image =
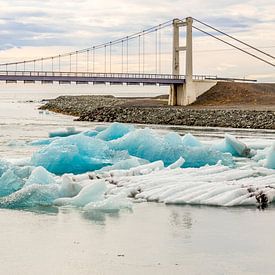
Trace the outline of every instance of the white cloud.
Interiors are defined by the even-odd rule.
[[[0,63],[14,58],[21,59],[27,56],[42,56],[84,47],[103,42],[135,32],[175,17],[182,18],[190,15],[203,20],[238,37],[256,46],[262,47],[267,46],[275,46],[274,26],[275,22],[275,5],[274,0],[262,0],[260,6],[257,0],[245,0],[241,2],[237,0],[214,0],[210,1],[194,0],[181,1],[159,0],[118,0],[114,1],[108,0],[95,0],[91,1],[85,0],[69,0],[65,1],[47,0],[42,1],[28,0],[0,0],[0,50]],[[274,74],[270,73],[273,69],[260,62],[255,61],[250,58],[231,51],[205,52],[202,50],[229,49],[210,38],[196,37],[194,43],[197,50],[203,52],[194,53],[195,66],[195,73],[216,74],[221,73],[227,76],[232,75],[236,76],[246,74],[271,76],[264,79],[274,80]],[[268,51],[274,55],[275,49],[271,47]],[[147,66],[153,68],[154,61]],[[21,49],[12,49],[12,47],[20,47]]]

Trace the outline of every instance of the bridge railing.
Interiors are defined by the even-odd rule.
[[[101,78],[124,78],[145,79],[185,79],[185,75],[160,74],[151,74],[129,73],[105,73],[83,72],[62,72],[40,71],[0,71],[0,75],[11,76],[37,76],[41,77],[45,76],[45,77],[49,76],[54,77],[80,77]]]
[[[121,78],[130,79],[128,78],[137,79],[169,79],[171,80],[176,79],[183,80],[186,78],[185,75],[160,74],[154,74],[132,73],[111,73],[89,72],[64,72],[44,71],[0,71],[0,76],[19,76],[25,77],[23,76],[44,77],[77,77],[100,78]],[[193,80],[202,80],[217,79],[217,76],[209,75],[193,75]]]

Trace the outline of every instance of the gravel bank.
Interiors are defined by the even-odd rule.
[[[190,107],[171,107],[164,105],[163,101],[156,99],[122,99],[109,96],[63,96],[50,101],[40,108],[56,112],[77,116],[79,121],[110,122],[136,123],[145,124],[162,124],[175,125],[198,126],[221,127],[245,128],[264,129],[275,129],[275,112],[271,111],[267,111],[220,109],[197,109]]]

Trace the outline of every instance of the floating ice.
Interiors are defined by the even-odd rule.
[[[2,160],[0,160],[0,197],[9,195],[10,194],[20,189],[25,183],[24,179],[28,177],[29,176],[31,172],[31,168],[26,166],[24,167],[19,167],[12,165],[12,164]]]
[[[183,145],[191,147],[195,147],[202,146],[201,142],[192,135],[192,134],[189,133],[185,135],[184,136],[182,139],[182,141]]]
[[[144,163],[138,163],[138,165],[159,160],[163,161],[165,166],[169,166],[180,158],[185,160],[181,167],[200,167],[207,164],[214,165],[220,160],[224,165],[233,166],[234,162],[232,156],[221,152],[208,146],[203,145],[190,134],[182,137],[175,133],[170,133],[164,136],[158,135],[155,131],[148,129],[136,129],[132,126],[115,123],[109,127],[93,133],[86,132],[71,136],[56,139],[35,153],[32,158],[32,164],[35,166],[42,166],[51,172],[59,175],[65,173],[72,173],[77,174],[100,169],[106,166],[113,166],[114,169],[121,168],[128,169],[136,165],[133,160],[133,157],[142,159]]]
[[[134,129],[134,127],[130,125],[121,124],[117,123],[113,123],[107,128],[101,131],[97,136],[97,138],[108,141],[111,140],[117,139],[122,137],[131,131],[135,130]]]
[[[55,140],[55,141],[33,154],[31,162],[35,166],[42,166],[51,172],[56,174],[73,173],[78,174],[99,169],[105,166],[114,164],[117,160],[121,160],[130,157],[122,152],[115,152],[111,150],[106,142],[99,139],[89,137],[82,134],[72,136]]]
[[[163,160],[165,167],[175,162],[181,157],[185,159],[184,167],[200,167],[208,164],[213,165],[220,161],[226,165],[233,165],[233,160],[231,156],[227,154],[225,154],[206,146],[199,146],[193,147],[184,145],[180,136],[175,133],[168,134],[163,137],[156,134],[156,132],[150,129],[139,129],[129,133],[121,138],[110,142],[110,146],[115,150],[127,150],[130,155],[145,159],[151,162],[158,160]]]
[[[56,205],[69,205],[80,206],[78,207],[84,206],[92,202],[100,201],[104,199],[104,194],[107,190],[107,188],[106,184],[104,180],[98,180],[82,188],[80,192],[75,197],[69,198],[60,198],[55,200],[54,203]]]
[[[111,212],[118,211],[123,208],[131,208],[131,201],[155,201],[168,204],[199,204],[224,206],[247,205],[255,205],[263,207],[275,201],[275,144],[271,147],[257,150],[246,166],[239,166],[239,161],[252,156],[247,146],[232,136],[226,135],[223,143],[211,144],[204,144],[188,133],[183,137],[175,133],[161,135],[150,129],[136,129],[132,126],[115,123],[107,127],[103,127],[65,137],[56,137],[40,141],[40,145],[45,145],[34,153],[30,161],[31,166],[26,161],[10,163],[0,160],[0,207],[7,208],[35,207],[40,205],[49,206],[61,206],[65,205],[80,207],[87,211],[103,211]],[[243,158],[238,160],[235,167],[232,155]]]
[[[46,185],[47,184],[54,184],[55,182],[54,176],[49,173],[45,168],[41,167],[36,167],[32,172],[28,179],[26,181],[25,186],[31,185],[34,184]]]
[[[36,140],[29,143],[29,145],[34,146],[43,146],[51,144],[51,143],[57,139],[59,138],[50,138],[46,139]]]
[[[65,137],[78,134],[82,131],[78,131],[74,128],[76,127],[68,127],[64,130],[59,130],[50,132],[49,135],[50,138],[57,137]]]
[[[125,195],[112,195],[114,196],[109,196],[108,198],[101,200],[93,202],[91,202],[84,207],[84,210],[87,211],[93,211],[98,210],[96,211],[111,212],[117,212],[121,209],[125,209],[126,208],[130,209],[132,208],[132,204],[130,200],[125,197]]]
[[[218,150],[222,152],[228,152],[232,154],[233,156],[244,157],[249,157],[250,155],[250,150],[247,146],[247,145],[242,142],[238,140],[233,136],[228,134],[225,134],[225,139],[220,143],[213,145],[212,148]]]
[[[53,202],[59,195],[59,186],[55,184],[47,185],[42,185],[34,184],[23,188],[7,196],[0,198],[0,207],[5,208],[23,208],[27,207],[46,206],[52,206]]]
[[[271,169],[275,169],[275,143],[269,148],[264,165],[266,167]]]

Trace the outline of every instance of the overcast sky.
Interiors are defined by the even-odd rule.
[[[192,16],[204,21],[270,53],[275,55],[275,0],[243,0],[242,2],[233,0],[214,0],[210,1],[196,0],[189,1],[151,0],[137,0],[133,1],[119,0],[114,1],[106,0],[65,0],[8,0],[0,0],[0,63],[19,59],[49,55],[94,45],[102,42],[106,42],[163,22],[173,18],[184,18],[188,16]],[[210,38],[195,35],[194,42],[194,73],[211,74],[225,76],[256,78],[262,81],[275,81],[275,72],[274,68],[252,58],[239,53]]]

